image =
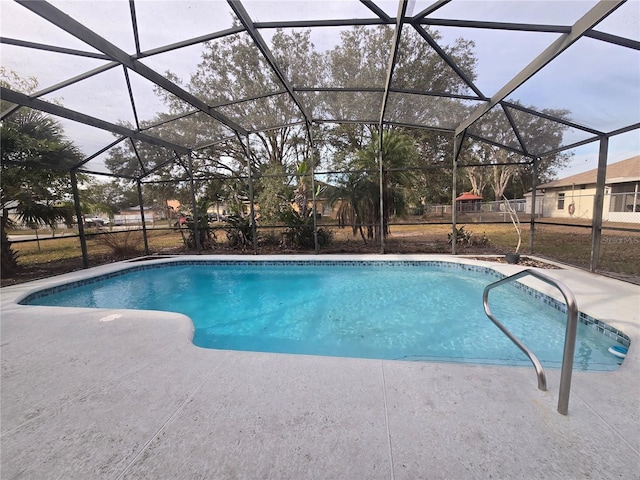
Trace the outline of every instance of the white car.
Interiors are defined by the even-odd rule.
[[[86,217],[84,221],[85,227],[89,228],[94,227],[100,227],[105,226],[109,224],[109,220],[101,219],[103,218],[93,217]]]

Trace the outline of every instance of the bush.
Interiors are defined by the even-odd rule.
[[[261,233],[260,236],[259,244],[263,246],[280,246],[281,238],[280,234],[273,231],[266,231],[268,232]]]
[[[97,244],[110,248],[113,255],[119,257],[125,257],[135,255],[142,251],[143,240],[143,236],[140,231],[128,230],[130,231],[118,232],[113,232],[95,235],[94,239]]]
[[[237,215],[231,215],[227,217],[227,224],[225,228],[229,247],[235,248],[238,247],[244,250],[249,247],[253,246],[253,235],[251,219],[250,217],[244,217]]]
[[[489,240],[483,231],[482,237],[474,237],[473,232],[466,230],[464,226],[459,227],[461,228],[456,228],[456,243],[460,245],[475,246],[487,245],[489,242]],[[449,232],[448,237],[448,243],[451,244],[453,240],[453,234]]]
[[[324,246],[330,244],[333,238],[333,232],[330,230],[322,228],[319,228],[317,233],[318,237],[318,242],[319,246]]]
[[[473,232],[465,230],[464,226],[459,227],[461,228],[456,228],[456,243],[461,245],[470,244]],[[450,233],[447,235],[448,239],[448,243],[452,245],[453,239],[453,235],[454,234]]]
[[[312,212],[307,216],[302,216],[292,208],[281,213],[281,219],[288,226],[282,234],[282,240],[281,245],[286,248],[315,248],[314,228]],[[321,228],[317,232],[318,243],[320,247],[326,245],[332,240],[332,232]]]
[[[198,233],[200,248],[204,250],[213,249],[216,245],[216,236],[212,228],[208,224],[208,217],[204,215],[199,217],[198,218]],[[188,249],[196,249],[197,247],[195,229],[195,221],[188,221],[184,223],[188,231],[188,237],[185,239],[183,234],[183,240]]]

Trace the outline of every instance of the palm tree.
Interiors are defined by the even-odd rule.
[[[332,204],[339,204],[337,215],[340,226],[351,225],[354,236],[359,232],[365,242],[369,239],[380,238],[380,190],[378,158],[379,154],[379,138],[375,133],[366,148],[358,152],[350,167],[352,172],[346,174],[332,196]],[[406,207],[404,190],[414,182],[416,176],[409,168],[415,165],[417,151],[411,138],[394,129],[383,133],[382,140],[382,153],[383,175],[382,183],[383,201],[382,219],[384,224],[384,233],[389,234],[389,220],[392,215],[402,215],[406,213]],[[364,228],[368,232],[365,239]]]
[[[2,185],[0,191],[0,204],[2,209],[1,226],[1,265],[3,277],[14,274],[18,268],[17,255],[13,250],[7,235],[7,229],[23,222],[32,225],[48,225],[53,228],[60,221],[71,224],[73,217],[73,208],[69,203],[65,203],[69,195],[68,188],[69,182],[66,172],[70,166],[76,163],[82,158],[82,154],[72,143],[65,139],[61,125],[54,119],[36,111],[22,109],[2,122],[1,133]],[[13,219],[9,215],[11,211],[15,212]]]

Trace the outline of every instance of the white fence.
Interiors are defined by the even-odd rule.
[[[505,214],[508,221],[508,214],[503,201],[491,201],[489,202],[457,202],[457,212],[473,214],[492,213]],[[427,205],[424,210],[425,214],[437,216],[451,216],[452,204],[439,204],[437,205]],[[530,213],[530,206],[527,205],[527,200],[524,199],[508,200],[510,206],[519,214]],[[541,204],[536,210],[541,213]]]

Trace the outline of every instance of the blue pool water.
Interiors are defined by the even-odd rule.
[[[72,307],[117,308],[174,311],[190,316],[195,326],[194,344],[206,348],[420,361],[444,361],[518,365],[530,365],[529,360],[487,318],[482,307],[483,288],[499,277],[482,272],[431,264],[396,264],[284,265],[272,264],[173,264],[126,272],[87,284],[27,299],[27,304]],[[511,285],[492,290],[490,297],[491,311],[538,356],[545,367],[561,367],[566,315]],[[581,323],[578,330],[574,368],[581,370],[613,370],[621,361],[607,352],[613,341]]]

